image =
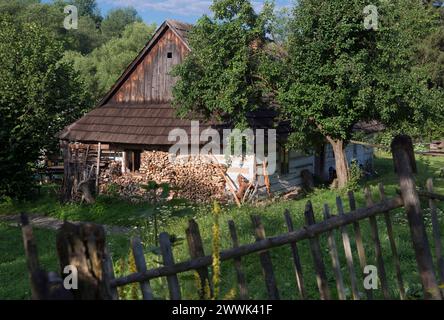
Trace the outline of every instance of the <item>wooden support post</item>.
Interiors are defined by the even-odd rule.
[[[268,294],[270,300],[278,300],[280,299],[275,277],[274,274],[271,258],[269,251],[263,251],[259,253],[259,255],[261,264],[263,271],[266,286]],[[265,231],[259,216],[253,215],[251,218],[253,225],[255,229],[256,241],[260,241],[265,239]]]
[[[188,228],[186,230],[186,235],[191,259],[196,259],[205,256],[202,239],[200,234],[199,227],[195,220],[191,219],[189,222]],[[199,296],[201,300],[205,299],[208,295],[213,298],[213,293],[212,286],[207,267],[203,267],[196,270],[199,276],[200,280],[200,285]],[[207,287],[211,291],[207,293],[206,291]]]
[[[139,237],[133,237],[131,243],[132,251],[137,271],[138,272],[143,272],[147,271],[147,267],[145,258],[143,250],[143,246]],[[142,294],[144,300],[153,300],[153,295],[151,287],[149,281],[140,281],[140,286]]]
[[[434,199],[430,198],[429,201],[429,205],[431,213],[432,229],[435,247],[435,254],[437,261],[438,273],[441,286],[444,285],[444,262],[442,245],[441,240],[441,234],[439,222],[437,214],[437,209],[436,204]],[[434,192],[433,181],[431,178],[427,180],[427,188],[428,192],[432,193]],[[442,292],[444,292],[444,288],[442,288]]]
[[[127,171],[127,166],[126,168],[127,160],[127,152],[125,151],[122,152],[122,157],[121,170],[122,174],[125,174]]]
[[[364,274],[363,273],[364,269],[367,265],[367,262],[365,250],[363,243],[361,231],[359,222],[355,221],[354,223],[353,221],[353,227],[355,236],[355,240],[358,253],[360,267],[361,269],[361,273],[362,279],[364,278]],[[356,203],[353,191],[349,191],[348,194],[349,204],[351,212],[356,210]],[[368,300],[372,300],[373,298],[373,294],[371,289],[365,289],[366,295]]]
[[[307,299],[307,295],[304,283],[302,267],[298,250],[297,243],[293,241],[290,245],[294,264],[295,272],[296,279],[299,292],[302,299]],[[285,212],[285,218],[287,226],[288,232],[293,232],[294,230],[293,222],[289,211],[287,209]]]
[[[84,224],[76,225],[65,222],[57,234],[57,250],[62,273],[66,266],[70,265],[76,267],[78,272],[78,290],[71,290],[75,300],[111,300],[114,296],[109,290],[110,286],[107,283],[107,276],[105,276],[105,263],[107,258],[105,252],[105,232],[103,226],[92,224]]]
[[[99,187],[100,173],[101,155],[101,144],[99,141],[98,146],[97,155],[96,172],[96,179],[95,183],[96,191],[96,196],[99,195]]]
[[[317,281],[321,299],[324,300],[331,300],[330,291],[328,285],[324,262],[323,263],[322,253],[318,237],[319,236],[313,235],[309,240],[311,252],[312,254]],[[304,212],[307,227],[316,224],[313,210],[312,205],[310,201],[308,201]]]
[[[378,230],[376,216],[373,216],[369,218],[372,239],[375,246],[375,251],[377,267],[378,274],[381,284],[384,299],[390,299],[390,293],[389,293],[387,280],[383,257],[379,235]],[[364,191],[367,205],[368,208],[374,205],[372,198],[370,187],[366,187]]]
[[[340,267],[340,263],[333,229],[327,233],[330,256],[332,261],[333,271],[335,275],[337,291],[339,300],[346,300],[345,290],[344,283]],[[328,205],[324,203],[324,220],[328,220],[330,217],[330,211]]]
[[[416,172],[416,164],[414,156],[412,140],[407,136],[396,136],[391,145],[395,170],[398,175],[400,180],[401,196],[402,196],[409,223],[413,245],[415,252],[419,272],[423,288],[425,299],[432,299],[441,300],[442,298],[436,279],[433,268],[433,262],[425,227],[423,221],[423,217],[419,199],[413,174]]]
[[[248,298],[248,292],[246,282],[245,275],[242,270],[241,265],[241,258],[239,257],[234,259],[234,264],[236,271],[237,279],[239,287],[239,295],[242,300],[247,300]],[[230,220],[228,223],[231,237],[233,245],[233,248],[237,248],[239,247],[239,243],[235,225],[234,221]]]
[[[172,266],[175,264],[170,239],[169,233],[164,232],[159,235],[159,240],[161,253],[163,258],[163,262],[165,266]],[[179,281],[177,275],[178,274],[175,274],[167,276],[167,280],[170,294],[170,300],[181,300],[181,295]]]
[[[68,141],[62,141],[60,142],[63,152],[64,169],[63,190],[63,199],[62,197],[63,202],[67,202],[71,200],[73,184],[73,179],[71,167],[71,150]]]
[[[340,227],[341,235],[342,235],[343,245],[347,263],[347,265],[350,275],[352,294],[354,300],[360,300],[355,269],[354,266],[352,251],[349,236],[345,226],[342,227]],[[340,216],[345,214],[341,197],[337,197],[336,201],[337,209]]]
[[[44,300],[48,298],[48,280],[47,275],[40,267],[37,250],[37,246],[33,235],[33,231],[28,219],[27,215],[23,213],[21,215],[21,223],[22,233],[24,248],[31,286],[31,292],[33,300]]]
[[[393,257],[394,261],[399,291],[401,300],[405,300],[406,296],[401,271],[399,255],[398,254],[396,244],[393,233],[392,220],[391,222],[390,212],[384,212],[384,217],[390,243]],[[385,194],[383,183],[379,183],[379,188],[380,200],[384,202],[387,198]]]

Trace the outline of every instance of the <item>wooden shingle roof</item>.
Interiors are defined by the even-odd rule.
[[[168,142],[168,134],[172,129],[179,128],[184,129],[189,135],[191,122],[187,120],[180,119],[175,116],[175,109],[169,104],[135,105],[109,104],[94,109],[79,120],[66,128],[60,135],[61,140],[71,140],[74,136],[76,141],[87,142],[97,142],[123,144],[154,145],[171,145],[176,142]]]

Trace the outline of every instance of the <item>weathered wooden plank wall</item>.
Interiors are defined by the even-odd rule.
[[[160,37],[157,44],[153,47],[134,71],[112,98],[110,101],[116,103],[161,103],[171,101],[172,97],[172,89],[176,80],[170,74],[173,66],[181,63],[188,50],[183,42],[168,28],[162,37]]]

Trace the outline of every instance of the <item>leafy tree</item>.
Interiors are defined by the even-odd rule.
[[[137,10],[132,7],[128,7],[126,8],[121,8],[115,9],[110,11],[102,22],[101,29],[103,34],[106,39],[122,37],[124,31],[127,26],[135,22],[142,22],[142,18],[138,15]]]
[[[246,0],[215,0],[210,8],[215,16],[211,17],[206,15],[199,19],[190,32],[189,41],[192,50],[183,63],[173,70],[173,74],[180,77],[173,90],[175,104],[179,115],[186,116],[190,112],[196,112],[205,116],[232,120],[237,126],[244,126],[246,122],[246,113],[261,106],[264,88],[259,77],[259,72],[262,48],[267,40],[268,26],[273,8],[270,4],[266,3],[262,12],[258,14],[254,11],[252,4]]]
[[[78,8],[78,12],[79,16],[88,16],[91,18],[98,24],[100,23],[102,19],[96,0],[72,0],[68,2],[70,3]]]
[[[0,183],[0,195],[7,195],[17,197],[24,197],[32,186],[32,176],[36,163],[43,151],[52,149],[57,141],[55,137],[56,133],[79,116],[82,109],[87,103],[88,98],[78,77],[70,65],[60,62],[63,52],[62,44],[56,40],[53,34],[47,30],[34,23],[18,23],[3,17],[0,21],[0,59],[2,66],[0,73],[0,140],[5,148],[0,148],[0,171],[4,173]]]
[[[79,71],[87,85],[95,100],[99,100],[111,87],[129,64],[133,60],[148,41],[156,29],[155,25],[147,25],[142,22],[136,22],[126,27],[121,38],[114,38],[87,55],[82,55],[77,52],[67,52],[65,55],[65,60],[70,61],[74,64],[75,69]]]
[[[54,34],[58,41],[63,43],[64,50],[71,50],[78,51],[85,54],[100,46],[104,41],[102,34],[94,18],[89,15],[80,15],[79,20],[78,29],[66,30],[62,24],[66,16],[64,9],[68,2],[61,0],[54,1],[53,3],[41,3],[38,1],[0,0],[0,15],[12,18],[18,22],[34,23]]]
[[[361,0],[339,0],[333,1],[301,0],[295,8],[288,48],[288,57],[285,62],[288,72],[280,85],[279,98],[283,111],[294,127],[293,140],[305,145],[315,137],[323,136],[332,146],[334,150],[339,187],[345,186],[348,179],[348,165],[344,149],[353,134],[353,127],[358,122],[377,119],[392,128],[415,124],[422,126],[425,119],[430,119],[436,106],[438,94],[430,92],[423,67],[418,67],[414,60],[418,39],[424,38],[435,27],[434,18],[425,7],[415,0],[374,1],[379,13],[379,21],[378,30],[365,30],[363,9],[369,3]]]

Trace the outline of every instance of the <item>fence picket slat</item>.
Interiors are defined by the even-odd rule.
[[[111,299],[114,300],[119,300],[119,297],[117,288],[110,285],[113,280],[115,279],[115,275],[114,270],[112,258],[110,253],[108,247],[105,247],[105,253],[104,266],[103,271],[104,269],[104,277],[106,277],[106,281],[107,287],[111,295]]]
[[[323,261],[321,249],[319,241],[318,236],[314,235],[308,239],[309,241],[311,252],[313,259],[320,296],[322,300],[330,300],[331,298],[330,291],[328,285],[324,262]],[[313,210],[312,205],[310,201],[308,201],[304,213],[307,226],[316,224]]]
[[[443,256],[441,239],[440,228],[437,213],[436,200],[429,198],[429,205],[431,213],[432,227],[433,236],[435,245],[435,253],[437,261],[439,279],[442,286],[444,283],[444,260]],[[427,188],[428,192],[433,193],[434,191],[433,181],[431,178],[427,180]]]
[[[333,269],[335,276],[338,295],[339,300],[346,300],[345,290],[344,283],[340,267],[340,263],[333,229],[327,233],[329,250],[332,262]],[[327,220],[330,218],[330,211],[328,205],[324,203],[324,219]]]
[[[131,244],[132,252],[134,259],[137,271],[140,272],[145,272],[147,269],[146,262],[143,250],[143,246],[139,237],[135,237],[131,239]],[[140,281],[140,287],[142,294],[144,300],[153,300],[153,295],[151,287],[149,281]]]
[[[351,247],[350,240],[346,227],[341,227],[340,230],[342,237],[344,250],[346,258],[348,270],[350,274],[350,278],[353,298],[355,300],[360,300],[355,269],[354,267],[353,256]],[[345,215],[344,211],[342,199],[337,196],[336,201],[337,208],[339,215]]]
[[[205,256],[202,239],[200,234],[199,227],[195,220],[191,219],[189,222],[188,228],[186,229],[186,233],[189,250],[190,256],[193,260],[194,259]],[[205,299],[206,293],[205,291],[208,285],[210,297],[213,297],[213,293],[212,286],[207,267],[196,269],[197,274],[198,273],[200,281],[200,286],[199,295],[200,299]]]
[[[259,253],[260,260],[264,275],[267,290],[268,294],[270,300],[279,300],[279,294],[275,278],[270,254],[268,250]],[[259,216],[253,215],[251,217],[253,225],[255,229],[256,241],[265,240],[265,231]]]
[[[356,246],[357,248],[362,279],[365,277],[363,273],[364,269],[367,264],[365,249],[363,243],[361,230],[359,221],[353,222],[353,226],[355,237]],[[356,202],[353,191],[349,191],[348,193],[349,205],[352,212],[356,210]],[[372,301],[373,297],[373,293],[371,289],[366,289],[364,288],[366,293],[367,299]]]
[[[394,260],[395,268],[400,296],[401,300],[405,300],[406,298],[405,290],[403,282],[401,270],[399,257],[396,244],[393,233],[392,221],[389,212],[384,212],[384,217],[392,253]],[[381,182],[378,187],[379,187],[380,200],[384,202],[387,198],[385,194],[384,186]]]
[[[159,236],[160,250],[163,258],[163,262],[165,266],[174,266],[175,265],[169,234],[163,231]],[[178,279],[177,274],[174,274],[167,276],[167,280],[170,294],[170,300],[181,300],[181,296],[180,287]]]
[[[386,300],[390,299],[390,295],[389,293],[386,275],[381,246],[378,230],[376,216],[369,217],[371,232],[372,239],[375,246],[375,251],[376,259],[378,274],[381,284],[383,295]],[[364,190],[367,206],[369,207],[373,205],[373,201],[370,188],[366,187]]]
[[[300,260],[297,244],[296,242],[291,242],[290,245],[294,264],[295,272],[296,279],[299,292],[302,299],[307,299],[307,295],[304,283],[303,276],[302,266]],[[294,230],[293,222],[289,211],[287,210],[286,209],[284,216],[285,214],[286,225],[287,223],[287,228],[289,232],[293,232]]]
[[[233,259],[236,272],[239,289],[239,295],[242,300],[247,300],[248,298],[248,291],[246,283],[245,275],[242,270],[241,263],[241,257]],[[239,244],[238,237],[234,221],[230,220],[228,223],[231,237],[233,245],[233,249],[239,247]]]

